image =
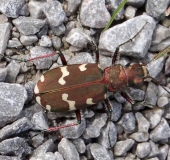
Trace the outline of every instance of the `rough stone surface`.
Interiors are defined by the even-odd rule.
[[[2,127],[7,124],[14,121],[18,116],[22,110],[25,102],[27,98],[27,94],[25,88],[22,86],[18,84],[14,84],[2,83],[1,81],[0,86],[0,120],[0,127]]]
[[[22,16],[18,17],[17,19],[15,19],[12,21],[13,23],[20,32],[25,35],[29,35],[37,33],[44,25],[46,21],[45,20],[37,19],[31,17],[27,17]]]
[[[102,54],[106,56],[113,56],[114,53],[116,49],[116,47],[120,46],[119,50],[120,54],[135,57],[139,57],[141,58],[145,56],[150,46],[153,32],[155,28],[156,24],[153,18],[149,16],[143,15],[142,16],[136,17],[129,20],[119,25],[113,27],[102,33],[100,37],[99,44],[99,49],[101,53]],[[133,42],[128,40],[133,39]],[[126,43],[123,45],[121,44]],[[143,43],[140,42],[142,41]]]
[[[81,5],[80,16],[81,23],[86,26],[93,28],[104,28],[107,23],[108,23],[110,19],[110,15],[105,6],[105,1],[103,0],[95,0],[97,1],[89,0],[83,0]]]

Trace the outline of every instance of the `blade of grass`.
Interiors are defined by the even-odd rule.
[[[112,15],[111,19],[110,20],[106,26],[105,27],[103,31],[107,30],[110,26],[115,18],[118,12],[123,8],[127,1],[128,0],[124,0],[118,7],[114,12]]]
[[[169,52],[170,52],[170,46],[169,46],[162,51],[158,53],[158,55],[151,61],[154,61],[158,59],[163,56],[165,56],[163,55]]]

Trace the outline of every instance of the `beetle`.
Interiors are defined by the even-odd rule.
[[[105,68],[103,71],[96,62],[96,64],[81,64],[67,65],[63,55],[60,53],[61,58],[63,62],[64,66],[53,69],[46,72],[41,76],[34,89],[34,92],[36,100],[40,105],[44,107],[48,110],[52,112],[57,112],[76,111],[77,123],[75,124],[71,124],[67,126],[60,127],[63,128],[79,124],[81,123],[81,117],[80,110],[98,103],[99,102],[104,100],[109,110],[111,111],[111,108],[107,99],[106,95],[107,91],[114,92],[120,92],[125,99],[131,103],[133,102],[124,91],[128,87],[133,85],[142,83],[146,78],[150,77],[147,70],[146,65],[137,63],[131,64],[124,66],[115,63],[118,55],[119,46],[115,52],[112,63],[112,66]],[[49,131],[59,129],[55,127]]]

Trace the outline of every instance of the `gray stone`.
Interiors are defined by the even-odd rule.
[[[83,0],[81,5],[80,16],[80,20],[83,25],[88,27],[95,28],[104,28],[109,21],[111,17],[105,6],[105,1],[103,0],[95,0],[97,1],[89,0]],[[91,12],[92,11],[94,12]]]
[[[149,138],[149,133],[145,132],[136,132],[132,134],[128,137],[131,138],[136,141],[139,142],[146,142]]]
[[[2,127],[9,123],[15,121],[18,116],[22,110],[25,102],[27,98],[27,94],[25,88],[22,86],[18,84],[14,84],[2,83],[1,81],[0,86],[0,120],[0,127]]]
[[[0,159],[3,160],[21,160],[19,157],[15,156],[4,156],[0,155]]]
[[[60,134],[61,132],[62,137],[71,139],[75,139],[80,137],[83,133],[85,129],[86,125],[85,119],[83,117],[81,120],[81,124],[76,125],[76,126],[64,128],[62,129],[60,129]],[[60,124],[63,126],[70,124],[73,124],[77,122],[77,120],[75,119],[73,120],[67,120],[63,123]]]
[[[131,6],[128,6],[125,11],[125,18],[128,19],[134,18],[136,13],[137,9]]]
[[[28,7],[31,17],[39,19],[44,19],[45,17],[45,16],[42,9],[43,9],[43,8],[46,3],[43,1],[38,2],[40,1],[31,1],[28,3]]]
[[[149,48],[151,43],[152,35],[156,25],[155,20],[151,17],[146,15],[142,15],[128,20],[123,23],[119,25],[117,25],[107,30],[100,35],[99,44],[99,50],[103,55],[108,56],[113,56],[114,53],[116,49],[116,47],[120,46],[119,53],[122,55],[131,56],[141,58],[143,58],[146,54]]]
[[[0,17],[0,24],[4,24],[4,23],[8,22],[8,18],[3,14],[1,14]]]
[[[81,3],[81,0],[67,0],[68,2],[68,12],[71,13],[71,14],[75,12]]]
[[[0,82],[4,82],[6,78],[7,74],[7,68],[0,68]]]
[[[36,113],[35,113],[32,118],[31,121],[34,126],[34,129],[37,130],[42,130],[50,128],[49,127],[47,123],[47,121],[45,117],[43,112],[41,111]]]
[[[8,17],[17,18],[20,14],[21,10],[25,4],[25,1],[23,0],[1,0],[0,7],[0,11]]]
[[[23,74],[21,74],[17,76],[16,83],[21,84],[25,83],[25,75]]]
[[[55,53],[54,52],[52,49],[39,46],[36,46],[30,49],[30,58],[34,58],[37,57],[47,55],[47,57],[43,58],[39,58],[33,61],[33,62],[36,66],[36,69],[50,69],[48,68],[52,65],[52,61],[55,60],[56,56],[58,57],[57,55],[49,56],[48,58],[48,53],[49,54]]]
[[[80,158],[76,148],[72,142],[65,138],[62,138],[62,139],[58,145],[58,151],[61,153],[65,160],[72,160],[70,159],[75,160],[80,160]]]
[[[142,113],[145,117],[150,123],[150,128],[152,129],[156,127],[161,120],[164,113],[164,110],[163,110],[159,108],[153,108],[155,109],[147,110],[143,111]]]
[[[113,122],[109,121],[111,122],[108,122],[106,126],[103,128],[101,130],[100,136],[98,138],[98,143],[105,147],[106,148],[110,148],[114,146],[117,140],[117,130]]]
[[[147,65],[147,68],[149,72],[149,75],[154,78],[160,73],[163,68],[163,67],[165,63],[165,57],[160,57],[160,58],[154,61],[153,61]]]
[[[169,46],[170,42],[170,38],[166,38],[166,39],[155,45],[152,45],[149,49],[150,52],[159,52],[163,50]],[[159,64],[158,63],[158,65],[159,65]]]
[[[72,58],[68,60],[68,64],[76,64],[91,63],[95,63],[95,61],[92,57],[90,53],[86,52],[81,52],[79,53],[75,56]]]
[[[35,83],[31,81],[27,82],[25,85],[25,90],[26,88],[28,99],[27,97],[26,104],[33,99],[34,93],[34,91]]]
[[[134,7],[138,8],[144,5],[146,0],[128,0],[126,4]]]
[[[134,131],[136,127],[136,120],[134,115],[131,111],[130,113],[126,113],[123,115],[118,123],[119,124],[122,126],[124,127],[122,128],[124,128],[126,132],[130,133]]]
[[[45,24],[46,21],[45,20],[37,19],[31,17],[27,17],[22,16],[18,17],[17,19],[15,19],[12,21],[13,23],[19,31],[21,33],[25,35],[29,35],[37,33]]]
[[[48,36],[44,35],[43,35],[39,41],[39,45],[43,47],[51,47],[52,45],[52,41],[51,40]]]
[[[145,92],[143,90],[130,87],[128,89],[128,94],[129,92],[131,99],[132,97],[132,100],[136,101],[140,101],[144,100]]]
[[[61,40],[59,37],[55,36],[53,36],[52,39],[52,44],[54,48],[58,50],[59,49],[60,49],[62,45]]]
[[[138,131],[141,132],[148,132],[150,125],[150,124],[144,116],[139,112],[137,112],[136,114],[135,112],[135,116],[138,124]]]
[[[24,117],[24,118],[18,120],[9,125],[7,125],[0,130],[0,139],[1,141],[5,139],[18,134],[28,130],[31,129],[32,129],[33,125],[32,124],[28,119]]]
[[[86,151],[86,146],[83,139],[81,138],[76,139],[72,140],[72,142],[75,146],[78,152],[82,154],[83,153]]]
[[[165,67],[165,73],[166,75],[170,74],[170,68],[169,70],[170,62],[170,57],[166,60]]]
[[[22,157],[22,155],[26,155],[31,154],[31,147],[29,147],[29,146],[25,140],[25,139],[18,137],[13,138],[7,139],[1,142],[0,143],[0,151],[1,155],[5,155],[12,154],[14,156]]]
[[[26,35],[21,35],[20,40],[20,41],[24,46],[28,46],[33,44],[34,43],[38,41],[38,39],[36,35],[24,36]]]
[[[170,20],[167,16],[167,18],[165,17],[162,21],[162,25],[166,27],[169,27],[170,25]]]
[[[63,23],[58,26],[51,26],[51,28],[53,32],[56,36],[60,36],[60,35],[64,34],[66,29]]]
[[[58,151],[54,153],[57,159],[58,160],[64,160],[63,156],[58,152]]]
[[[110,101],[110,106],[111,104],[112,110],[111,117],[112,121],[116,122],[121,116],[122,112],[121,113],[122,107],[122,105],[121,104],[116,102],[117,101],[112,100],[114,101]]]
[[[21,48],[23,46],[19,40],[17,39],[19,38],[13,38],[13,39],[8,41],[8,46],[7,44],[8,48]]]
[[[157,103],[158,107],[163,108],[169,103],[168,97],[159,97]]]
[[[151,140],[149,141],[151,148],[151,152],[148,156],[148,158],[151,157],[157,157],[160,153],[160,151],[157,144],[156,144],[152,141]]]
[[[0,24],[0,42],[1,40],[0,47],[0,62],[3,55],[4,55],[5,49],[6,49],[10,34],[11,27],[10,23],[3,23],[5,24]]]
[[[158,89],[157,85],[153,84],[155,83],[150,82],[148,85],[145,95],[145,96],[144,100],[146,105],[151,108],[154,108],[156,105],[157,100],[158,96]]]
[[[160,149],[160,154],[158,156],[159,159],[162,160],[167,160],[167,157],[169,148],[168,144],[166,144],[158,149]]]
[[[20,36],[21,35],[17,32],[13,31],[12,34],[13,38],[11,39],[15,38],[19,38]]]
[[[101,129],[106,123],[107,118],[107,114],[106,113],[100,114],[99,113],[95,115],[95,119],[90,122],[87,126],[87,127],[84,132],[83,134],[83,138],[86,139],[99,137],[101,130]]]
[[[154,1],[156,0],[151,0],[147,1],[145,8],[148,15],[150,15],[155,18],[160,19],[161,19],[161,17],[164,13],[168,7],[169,3],[169,0],[160,0]]]
[[[21,9],[19,13],[21,16],[29,16],[29,13],[28,6],[29,5],[25,4],[24,5]]]
[[[79,28],[73,28],[69,33],[66,38],[66,41],[72,45],[72,46],[76,47],[83,48],[87,46],[88,40],[85,32],[83,32],[85,31]]]
[[[90,147],[91,154],[93,155],[94,159],[99,160],[112,160],[112,159],[109,154],[105,147],[99,144],[95,143],[93,143]]]
[[[112,58],[110,57],[102,56],[104,55],[100,54],[99,59],[99,65],[101,69],[105,69],[106,67],[110,67],[112,64]]]
[[[170,136],[170,129],[169,125],[165,119],[163,117],[162,119],[158,125],[151,131],[150,135],[150,139],[155,142],[158,142],[159,141],[168,139]]]
[[[43,154],[39,155],[35,158],[34,157],[29,160],[56,160],[56,157],[54,153],[50,152],[45,152],[47,153],[41,153]]]
[[[170,29],[161,25],[158,24],[155,29],[153,34],[152,45],[154,45],[158,44],[163,40],[164,40],[169,37],[170,37]]]
[[[34,148],[36,148],[42,144],[44,140],[44,135],[42,134],[37,134],[36,136],[32,136],[34,137],[30,140],[32,140],[32,144]]]
[[[52,1],[50,2],[46,2],[46,4],[44,6],[43,11],[47,18],[51,26],[57,26],[61,25],[64,21],[66,17],[65,14],[64,9],[63,11],[62,6],[60,2],[56,1]]]
[[[122,103],[120,104],[125,103],[127,102],[125,98],[123,97],[122,96],[119,92],[115,92],[114,94],[113,92],[114,98],[115,98],[118,103],[119,101],[119,104]],[[122,107],[119,108],[121,108],[120,110],[121,112]]]
[[[121,156],[127,153],[127,151],[129,151],[133,145],[135,141],[131,139],[126,139],[128,140],[120,141],[119,141],[115,144],[114,149],[114,154],[117,156]]]
[[[6,82],[11,82],[9,83],[15,82],[17,76],[20,70],[20,65],[15,61],[11,61],[9,65],[7,67],[7,71]]]
[[[140,158],[141,160],[141,158],[145,158],[148,154],[149,156],[150,151],[151,153],[151,148],[150,143],[146,142],[142,142],[144,143],[139,143],[137,146],[136,153],[139,159]]]
[[[32,155],[31,156],[30,160],[35,160],[35,158],[37,158],[43,154],[47,152],[52,152],[54,149],[54,144],[52,140],[53,139],[49,139],[36,149],[34,151]]]

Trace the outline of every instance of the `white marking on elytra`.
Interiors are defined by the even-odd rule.
[[[64,80],[64,76],[65,77],[69,75],[69,72],[67,70],[67,66],[63,66],[65,67],[60,67],[62,73],[62,77],[57,81],[62,85],[63,85],[67,82]]]
[[[107,97],[107,94],[104,94],[104,99],[108,98]]]
[[[46,105],[46,109],[49,111],[51,111],[51,106],[50,105]]]
[[[75,101],[68,100],[67,97],[68,99],[68,94],[64,93],[62,95],[62,100],[67,102],[69,105],[69,110],[76,110],[75,105]]]
[[[34,89],[34,93],[37,94],[39,93],[39,90],[37,84]]]
[[[43,82],[44,82],[45,78],[43,74],[40,78],[40,81]]]
[[[98,64],[98,68],[102,69],[100,65],[101,64]]]
[[[91,102],[93,101],[93,98],[89,98],[86,100],[86,104],[91,105],[96,103]]]
[[[41,98],[38,96],[36,96],[36,100],[41,106]]]
[[[83,64],[79,66],[80,71],[84,71],[88,69],[85,67],[87,64]]]

